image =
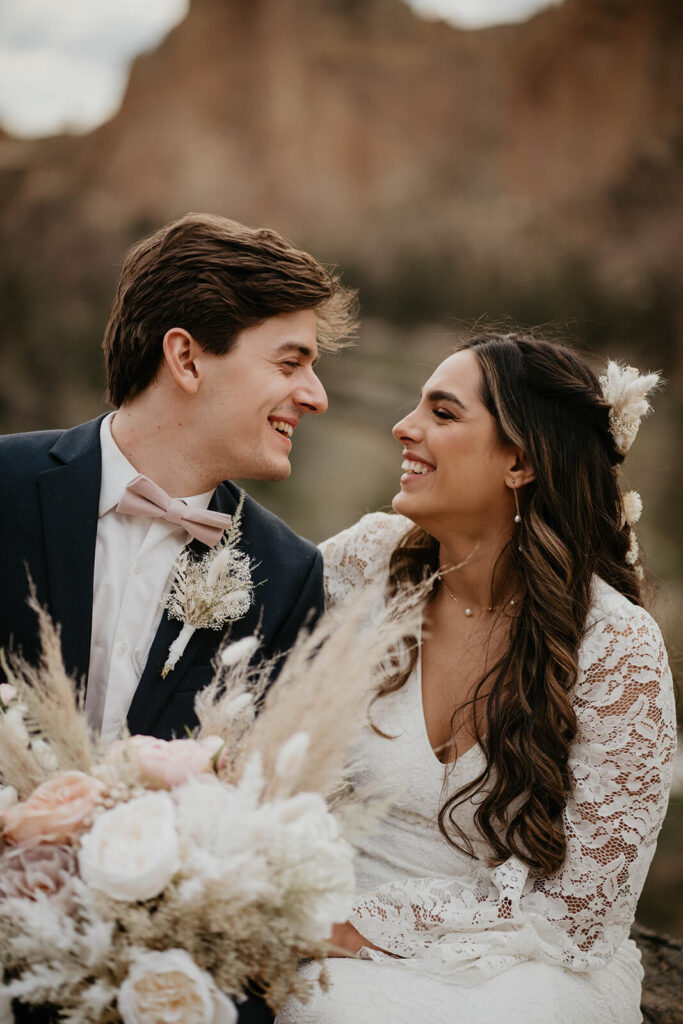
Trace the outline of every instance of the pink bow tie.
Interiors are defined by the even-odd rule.
[[[143,474],[139,474],[128,484],[118,505],[116,511],[122,514],[161,518],[182,527],[195,538],[209,546],[215,546],[231,523],[231,515],[190,506],[182,498],[172,498],[161,488]]]

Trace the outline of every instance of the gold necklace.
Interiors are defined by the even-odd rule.
[[[440,581],[443,585],[446,591],[451,598],[458,606],[460,609],[461,605],[459,598],[455,595],[442,577],[440,577]],[[471,607],[464,607],[464,615],[467,617],[471,617],[475,614]],[[505,603],[507,606],[514,607],[516,603],[514,598]],[[488,612],[494,611],[498,606],[487,606],[485,610]]]

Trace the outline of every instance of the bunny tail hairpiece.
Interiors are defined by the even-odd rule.
[[[660,383],[660,375],[656,373],[641,375],[635,367],[621,366],[610,359],[605,374],[599,378],[605,400],[610,404],[609,421],[616,448],[623,457],[630,449],[637,434],[641,419],[652,409],[646,395]],[[639,545],[633,527],[640,517],[643,505],[640,495],[634,490],[622,495],[622,511],[624,525],[629,525],[629,547],[625,557],[627,564],[632,565],[640,579],[643,575],[642,566],[638,565]]]
[[[611,405],[609,416],[611,430],[617,449],[622,456],[629,450],[637,434],[641,419],[652,409],[646,395],[660,383],[660,376],[657,372],[641,376],[635,367],[623,366],[609,360],[605,375],[599,378],[605,400]]]

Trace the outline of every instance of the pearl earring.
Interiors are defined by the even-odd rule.
[[[514,521],[517,525],[521,523],[521,518],[520,509],[516,487],[517,482],[513,480],[513,493],[515,502],[516,512],[514,517]]]

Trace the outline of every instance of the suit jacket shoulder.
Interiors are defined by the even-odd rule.
[[[292,611],[292,600],[306,583],[319,585],[322,596],[322,562],[319,551],[314,544],[298,535],[278,517],[246,494],[242,517],[242,536],[240,547],[251,557],[253,569],[253,579],[257,587],[256,594],[257,604],[265,610],[267,606],[271,622],[273,614],[278,619],[282,612]],[[230,481],[221,485],[230,492],[234,509],[239,499],[240,489]],[[319,612],[322,607],[322,597],[313,603]]]

